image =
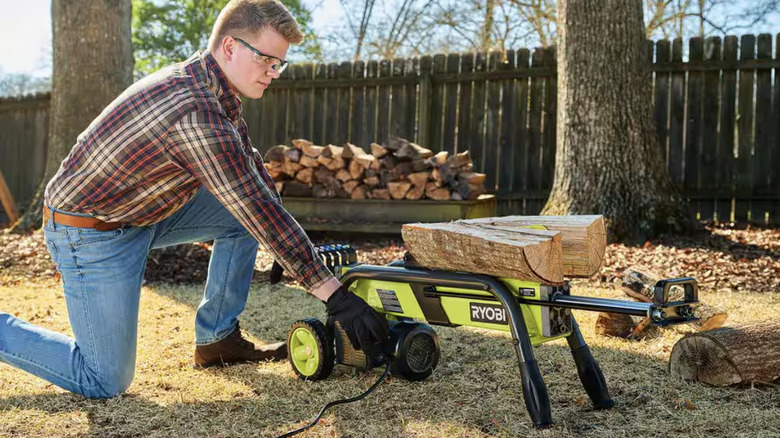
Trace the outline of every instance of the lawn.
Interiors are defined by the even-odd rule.
[[[593,411],[577,378],[576,370],[564,340],[536,347],[536,356],[549,390],[555,427],[541,431],[533,429],[523,401],[518,367],[508,334],[469,328],[438,328],[443,356],[432,377],[422,382],[410,382],[391,377],[368,398],[354,404],[338,406],[327,413],[319,425],[300,436],[317,437],[589,437],[652,437],[677,435],[699,437],[780,437],[780,389],[777,385],[719,388],[673,380],[666,371],[669,352],[682,333],[667,329],[661,337],[642,341],[631,341],[594,335],[595,313],[575,312],[584,334],[601,365],[617,405],[610,411]],[[275,436],[307,423],[327,401],[361,393],[378,377],[377,373],[357,373],[339,366],[329,380],[315,383],[297,380],[288,363],[244,364],[230,367],[204,370],[192,368],[194,310],[201,297],[202,285],[183,286],[150,284],[142,292],[136,380],[126,394],[109,400],[90,400],[66,392],[19,370],[0,364],[0,437],[139,436],[221,437]],[[253,339],[267,342],[283,339],[291,322],[304,317],[324,317],[324,307],[298,287],[255,283],[241,325]],[[48,328],[69,332],[64,300],[57,281],[28,278],[0,286],[1,310]],[[702,292],[701,299],[729,310],[728,325],[776,317],[780,311],[778,294],[722,290]],[[616,289],[579,285],[574,293],[624,299]]]

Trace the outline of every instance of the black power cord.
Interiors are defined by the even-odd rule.
[[[364,398],[372,392],[378,385],[384,381],[389,372],[391,362],[390,358],[386,358],[386,369],[376,382],[362,394],[358,396],[329,402],[324,406],[317,416],[312,422],[305,426],[287,433],[276,438],[286,438],[300,433],[316,425],[326,410],[333,406],[358,401]]]

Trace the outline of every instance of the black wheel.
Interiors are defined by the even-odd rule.
[[[293,369],[301,380],[321,380],[327,378],[331,373],[335,363],[335,359],[332,338],[327,335],[324,324],[314,317],[302,320],[296,321],[289,330],[287,339],[288,357]]]

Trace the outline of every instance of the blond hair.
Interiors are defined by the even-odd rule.
[[[268,28],[275,30],[290,44],[300,44],[304,37],[298,23],[286,7],[277,0],[231,0],[220,12],[210,36],[208,46],[210,51],[215,51],[224,38],[229,35],[234,35],[240,37],[246,37]]]

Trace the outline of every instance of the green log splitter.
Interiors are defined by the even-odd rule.
[[[348,244],[334,244],[315,247],[325,263],[346,287],[387,318],[391,328],[391,340],[384,350],[388,355],[391,373],[409,380],[422,380],[431,375],[439,360],[440,351],[438,338],[431,325],[477,327],[510,332],[518,361],[525,404],[535,426],[541,428],[553,424],[546,386],[534,357],[533,347],[565,337],[572,352],[580,380],[596,409],[610,409],[614,404],[599,366],[588,348],[570,309],[618,313],[647,317],[656,325],[667,325],[693,321],[693,307],[698,303],[698,286],[696,280],[690,277],[660,280],[654,287],[653,303],[636,302],[571,295],[569,285],[552,286],[534,282],[475,274],[426,269],[416,263],[407,252],[405,258],[382,267],[358,263],[355,250]],[[382,363],[370,363],[362,351],[354,349],[339,326],[329,321],[325,325],[314,317],[294,322],[288,334],[289,361],[300,379],[320,380],[328,377],[337,363],[363,369],[373,368]],[[669,302],[671,288],[682,288],[685,298],[681,301]],[[271,280],[281,278],[281,269],[276,265]]]

